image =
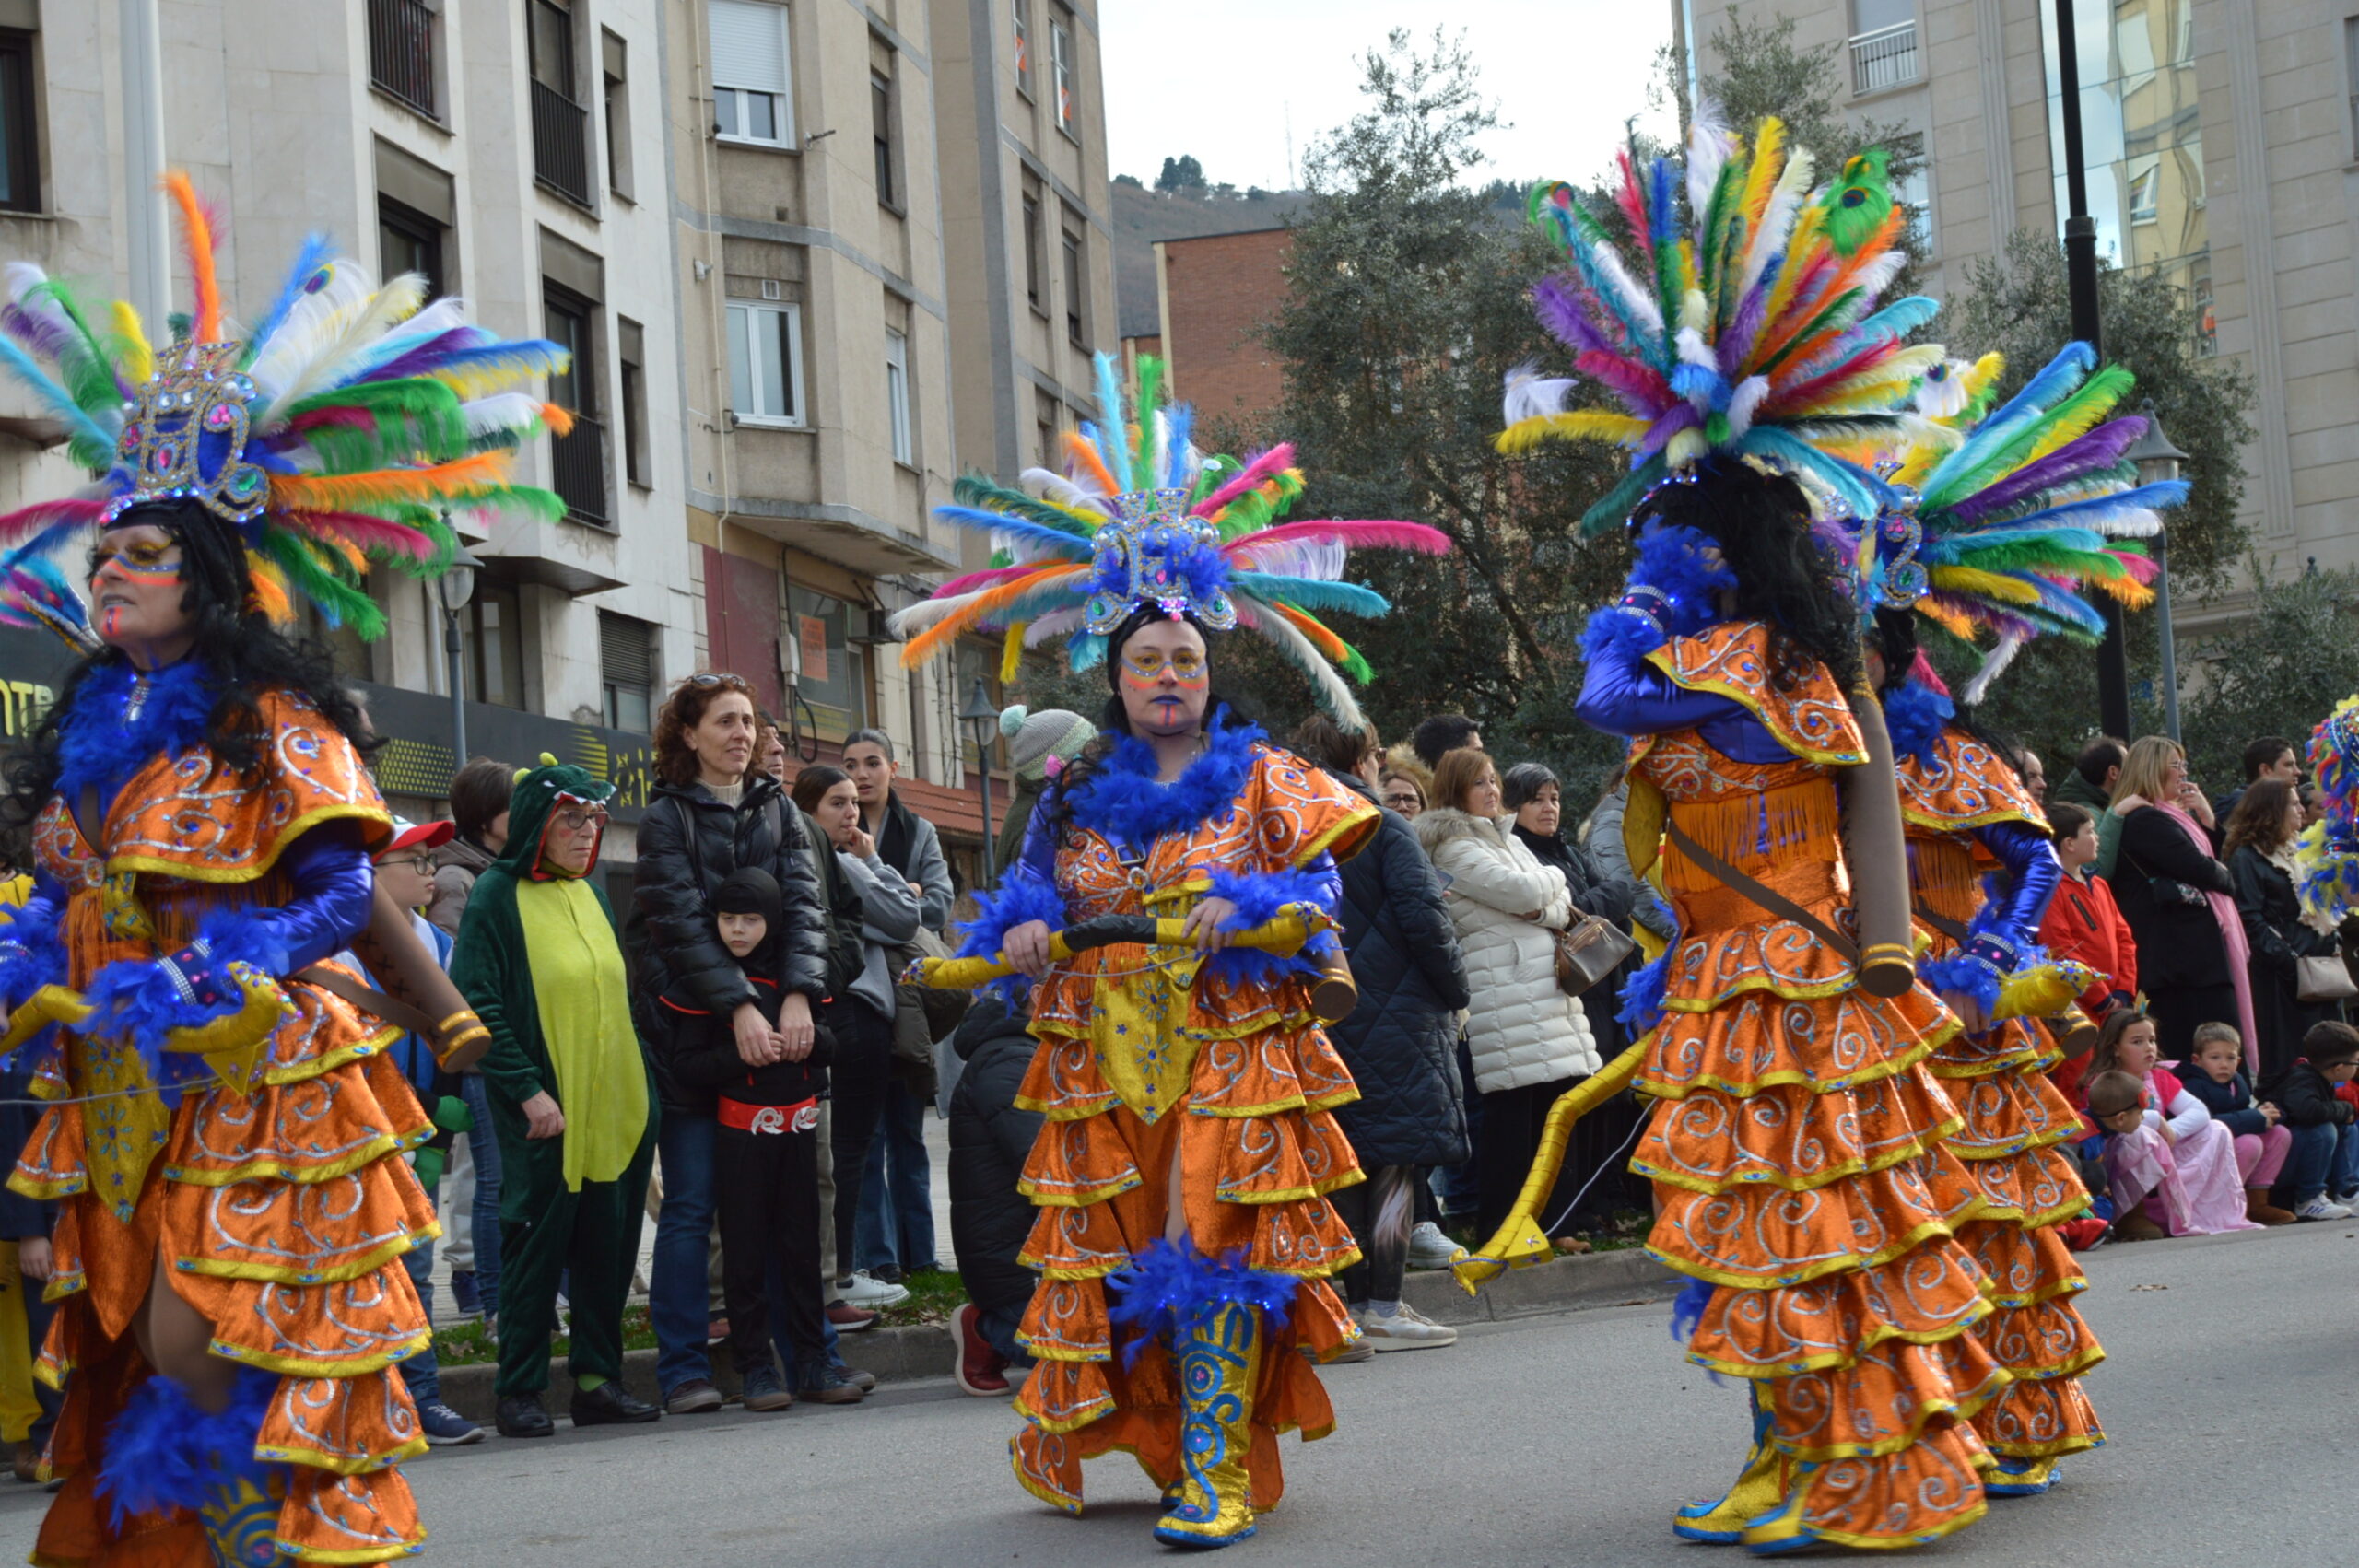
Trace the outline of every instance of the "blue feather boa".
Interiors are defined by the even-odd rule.
[[[1996,967],[1988,961],[1965,953],[1955,953],[1944,957],[1922,960],[1919,966],[1919,979],[1937,993],[1956,991],[1973,999],[1986,1019],[1993,1014],[2001,987],[2001,977]]]
[[[244,1475],[266,1492],[266,1480],[288,1467],[257,1459],[252,1450],[280,1381],[279,1375],[254,1367],[241,1367],[230,1404],[218,1415],[204,1411],[170,1376],[153,1375],[136,1388],[109,1429],[96,1490],[111,1504],[115,1529],[121,1530],[134,1515],[198,1509],[227,1481]]]
[[[1156,755],[1144,740],[1127,735],[1067,794],[1066,804],[1074,823],[1124,846],[1144,847],[1166,833],[1185,833],[1205,824],[1227,819],[1252,770],[1255,745],[1266,739],[1262,729],[1247,721],[1232,720],[1224,708],[1207,720],[1205,751],[1191,762],[1180,778],[1168,783],[1158,782]]]
[[[1895,756],[1931,763],[1934,758],[1945,724],[1955,715],[1952,700],[1929,687],[1911,681],[1887,691],[1883,698],[1885,725]]]
[[[1592,661],[1604,655],[1620,654],[1633,664],[1668,641],[1664,629],[1649,615],[1619,604],[1605,606],[1590,614],[1579,643],[1585,656]]]
[[[1702,559],[1703,551],[1718,548],[1715,542],[1701,531],[1688,526],[1667,527],[1656,522],[1646,529],[1637,543],[1637,560],[1627,579],[1631,584],[1653,588],[1669,599],[1664,617],[1666,630],[1673,637],[1692,636],[1719,620],[1717,592],[1739,587],[1737,575],[1723,561],[1707,566]]]
[[[21,908],[4,911],[6,924],[0,926],[0,942],[18,943],[25,952],[0,952],[0,1004],[12,1011],[43,985],[64,982],[67,976],[67,955],[56,928],[55,917],[46,921],[26,918]]]
[[[285,974],[288,955],[275,922],[257,910],[229,906],[209,911],[200,922],[197,940],[210,948],[209,956],[199,959],[187,951],[174,958],[191,981],[210,980],[211,1000],[184,999],[170,971],[158,960],[123,959],[100,968],[83,994],[97,1010],[84,1032],[129,1037],[168,1105],[177,1105],[179,1088],[189,1082],[212,1078],[214,1071],[202,1058],[164,1048],[170,1029],[198,1026],[240,1010],[245,999],[225,972],[230,962],[246,963],[274,977]]]
[[[957,956],[993,958],[1001,952],[1009,930],[1037,920],[1047,924],[1052,930],[1062,930],[1069,920],[1062,897],[1052,885],[1017,868],[996,893],[977,890],[978,918],[960,926],[961,939]],[[1013,1011],[1022,1008],[1032,983],[1027,977],[1015,973],[978,988],[985,993],[999,997]]]
[[[1181,1334],[1228,1305],[1245,1305],[1264,1313],[1273,1329],[1285,1326],[1301,1282],[1290,1275],[1253,1271],[1242,1267],[1243,1249],[1217,1259],[1158,1237],[1134,1256],[1131,1263],[1106,1277],[1110,1323],[1131,1328],[1140,1335],[1122,1350],[1125,1367],[1133,1365],[1153,1336],[1163,1333]]]
[[[1207,896],[1228,900],[1237,906],[1236,913],[1221,924],[1224,931],[1244,930],[1266,923],[1290,905],[1308,904],[1332,915],[1334,889],[1326,876],[1315,872],[1295,870],[1262,872],[1242,872],[1212,871]],[[1215,975],[1227,981],[1273,984],[1288,976],[1317,977],[1320,971],[1309,955],[1334,947],[1332,933],[1320,933],[1295,955],[1283,955],[1251,948],[1226,947],[1208,959],[1206,965]]]
[[[140,673],[127,662],[110,663],[94,671],[76,694],[74,705],[60,721],[58,793],[71,802],[88,784],[110,793],[158,755],[179,757],[205,743],[219,693],[211,669],[202,661],[191,657],[152,674],[147,697],[136,719],[126,719],[129,697]]]
[[[1669,963],[1678,945],[1675,938],[1660,956],[1637,969],[1624,988],[1622,1007],[1615,1015],[1634,1040],[1652,1032],[1661,1022],[1667,988]]]

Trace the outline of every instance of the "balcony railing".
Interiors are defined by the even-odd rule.
[[[586,207],[590,202],[588,128],[587,109],[537,80],[532,84],[532,121],[536,180],[561,195]]]
[[[601,525],[609,521],[604,429],[597,420],[577,415],[569,435],[551,438],[553,490],[566,504],[570,519]]]
[[[1855,96],[1862,96],[1919,81],[1920,69],[1916,25],[1913,21],[1853,37],[1848,41]]]
[[[431,117],[437,114],[434,76],[434,12],[425,0],[368,0],[367,14],[372,83]]]

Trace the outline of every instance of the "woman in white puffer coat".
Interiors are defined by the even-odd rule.
[[[1501,791],[1490,758],[1479,750],[1447,753],[1434,773],[1433,804],[1412,824],[1446,887],[1469,978],[1468,1039],[1483,1110],[1477,1149],[1481,1227],[1486,1235],[1504,1222],[1529,1172],[1547,1110],[1559,1094],[1600,1068],[1601,1059],[1580,1001],[1558,989],[1555,975],[1555,933],[1578,919],[1562,872],[1537,860],[1501,816]],[[1543,1223],[1560,1211],[1554,1200],[1541,1210]]]

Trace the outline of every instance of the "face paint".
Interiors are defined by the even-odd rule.
[[[1203,687],[1208,684],[1208,666],[1203,654],[1194,649],[1181,648],[1168,657],[1156,650],[1125,651],[1121,659],[1125,682],[1143,691],[1157,685],[1168,671],[1180,688],[1192,690]]]
[[[104,574],[135,585],[167,585],[179,579],[182,561],[177,542],[135,541],[120,550],[101,547],[93,550],[89,557],[88,580],[94,583]]]

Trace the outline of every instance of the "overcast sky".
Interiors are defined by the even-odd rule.
[[[1469,179],[1587,179],[1605,165],[1629,115],[1647,114],[1646,88],[1657,49],[1671,38],[1671,0],[1110,0],[1099,7],[1111,170],[1152,183],[1166,156],[1194,155],[1210,182],[1278,189],[1296,183],[1309,143],[1361,110],[1359,58],[1401,26],[1427,40],[1436,23],[1462,29],[1481,71],[1481,84],[1508,124],[1486,138],[1491,163]],[[1288,125],[1295,157],[1289,171]]]

